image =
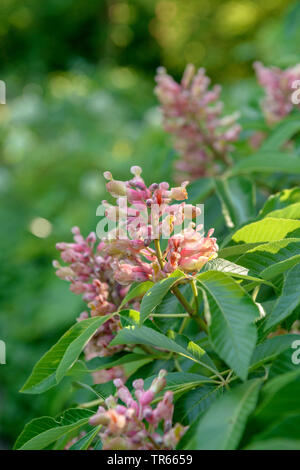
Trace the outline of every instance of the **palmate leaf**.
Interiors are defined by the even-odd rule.
[[[289,269],[285,275],[283,287],[281,294],[277,300],[272,310],[270,315],[266,318],[265,330],[267,330],[282,322],[284,320],[289,317],[295,308],[299,305],[300,301],[300,265],[299,263],[293,267],[294,268]]]
[[[200,420],[195,435],[192,439],[185,447],[186,449],[207,450],[227,450],[236,449],[238,446],[245,428],[246,423],[249,416],[253,411],[257,402],[259,390],[261,383],[261,379],[254,379],[236,387],[215,400]]]
[[[31,375],[21,390],[24,393],[41,393],[51,388],[59,383],[77,359],[87,343],[102,324],[109,319],[111,315],[105,315],[107,316],[90,318],[77,323],[70,328],[60,339],[38,362],[35,366]]]
[[[243,177],[237,177],[233,178],[219,178],[215,179],[215,185],[217,193],[221,202],[223,214],[228,227],[233,227],[241,224],[245,222],[255,215],[255,209],[256,199],[255,188],[252,181],[250,179]]]
[[[243,381],[247,378],[249,364],[255,347],[257,336],[256,328],[254,322],[259,316],[259,311],[257,306],[241,287],[225,273],[211,271],[197,275],[197,280],[204,293],[205,303],[205,314],[207,321],[209,333],[209,337],[214,349],[217,353],[235,372]]]
[[[268,151],[260,151],[254,155],[243,159],[236,163],[232,169],[228,172],[227,176],[235,176],[240,174],[263,173],[272,173],[277,172],[295,174],[300,174],[300,160],[297,155],[284,152],[274,151],[266,150]]]
[[[85,409],[74,409],[76,408],[65,411],[64,413],[58,420],[51,417],[44,417],[35,419],[27,424],[15,443],[14,449],[25,450],[39,450],[47,447],[69,432],[78,429],[86,424],[93,413],[92,411]]]

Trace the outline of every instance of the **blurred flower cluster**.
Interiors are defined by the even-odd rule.
[[[121,379],[115,379],[114,383],[117,388],[117,399],[113,396],[108,397],[105,401],[106,406],[100,406],[96,414],[90,418],[90,425],[102,425],[99,435],[100,435],[104,450],[141,450],[174,449],[179,440],[187,429],[178,423],[172,428],[173,410],[174,412],[173,399],[173,392],[167,391],[155,407],[151,407],[151,403],[157,394],[163,390],[166,384],[165,376],[167,371],[161,370],[158,375],[153,381],[148,390],[144,390],[144,380],[138,379],[133,382],[134,393],[135,399],[127,388],[123,383]],[[118,399],[122,400],[123,404],[118,404]]]
[[[218,247],[211,228],[205,238],[202,232],[202,224],[196,225],[192,220],[197,218],[201,212],[199,208],[181,201],[188,199],[186,188],[188,182],[183,182],[180,187],[169,188],[169,184],[165,182],[151,184],[148,188],[141,176],[141,167],[134,166],[130,169],[134,177],[126,182],[114,180],[110,172],[105,172],[104,176],[107,180],[107,190],[118,201],[116,206],[103,201],[106,218],[116,220],[116,227],[96,244],[96,235],[92,232],[85,240],[78,227],[73,227],[74,243],[58,243],[57,248],[65,265],[61,265],[58,261],[53,261],[59,277],[70,282],[71,291],[82,296],[90,311],[83,311],[78,320],[83,320],[89,317],[105,315],[117,311],[131,284],[148,280],[155,282],[166,277],[177,269],[190,273],[200,270],[205,263],[217,256]],[[110,346],[110,342],[120,327],[119,317],[117,313],[101,326],[85,348],[86,359],[89,360],[95,357],[110,356],[126,346]],[[96,373],[93,377],[98,384],[104,382],[124,376],[121,366],[110,369]],[[163,235],[169,239],[164,253],[160,249],[159,240]],[[129,207],[121,214],[124,208],[120,203],[120,197],[128,199]],[[139,309],[139,302],[134,300],[133,307]],[[181,229],[185,222],[189,225]],[[154,241],[154,249],[150,246]]]
[[[205,70],[201,67],[196,73],[194,66],[190,64],[186,68],[182,79],[179,85],[163,68],[159,68],[156,78],[157,84],[155,92],[161,104],[164,129],[173,136],[175,149],[181,157],[176,163],[179,181],[184,174],[190,179],[196,179],[208,175],[216,174],[220,169],[220,161],[227,165],[230,161],[230,152],[232,148],[232,142],[237,141],[241,128],[236,122],[238,113],[228,116],[222,116],[223,103],[219,99],[221,87],[217,85],[209,90],[210,80],[205,74]]]
[[[268,124],[274,124],[280,121],[292,111],[296,105],[300,109],[300,104],[293,103],[292,96],[295,91],[295,83],[300,80],[300,64],[283,70],[276,67],[266,67],[259,62],[255,62],[254,66],[259,84],[264,88],[265,96],[261,103],[262,109],[266,120]]]

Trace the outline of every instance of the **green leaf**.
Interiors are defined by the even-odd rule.
[[[194,181],[188,185],[188,187],[189,203],[192,204],[202,203],[214,189],[214,182],[212,178],[201,178],[199,179]]]
[[[285,120],[279,123],[272,132],[270,136],[265,140],[260,148],[260,151],[270,151],[279,150],[281,146],[287,142],[292,138],[294,134],[298,133],[300,130],[300,122],[299,117],[293,117]]]
[[[285,208],[273,211],[266,215],[266,217],[278,218],[295,219],[300,219],[300,202],[294,204],[292,204]]]
[[[275,377],[267,382],[262,390],[260,403],[254,414],[255,421],[260,423],[263,427],[271,422],[277,421],[292,414],[300,413],[300,403],[299,399],[300,393],[300,368],[299,368]]]
[[[143,360],[153,360],[153,357],[144,354],[128,353],[120,352],[112,356],[104,357],[97,357],[87,362],[74,363],[74,372],[77,373],[79,372],[84,373],[93,373],[105,369],[109,369],[113,367]],[[71,369],[67,375],[72,375],[72,371]]]
[[[77,323],[70,328],[61,338],[38,362],[35,366],[31,375],[21,390],[24,393],[41,393],[51,388],[59,383],[77,359],[87,343],[102,324],[109,319],[111,315],[105,315],[107,316],[90,318]]]
[[[298,264],[286,272],[284,279],[284,282],[281,294],[277,300],[272,310],[270,315],[267,316],[265,327],[265,331],[280,323],[291,315],[294,309],[299,305],[300,301],[300,264]]]
[[[37,450],[44,449],[64,435],[69,432],[78,429],[88,423],[89,419],[93,413],[92,411],[83,409],[70,409],[65,412],[58,421],[51,417],[44,417],[35,419],[27,424],[15,443],[14,449],[25,450]]]
[[[248,369],[253,351],[255,347],[257,337],[256,328],[254,324],[255,320],[259,317],[259,312],[257,306],[252,300],[238,284],[226,274],[219,272],[215,272],[211,271],[197,276],[197,280],[206,294],[205,311],[209,332],[209,338],[215,350],[218,354],[235,372],[238,376],[244,380],[247,378]]]
[[[245,450],[300,450],[300,440],[294,440],[282,438],[277,438],[273,439],[272,439],[260,441],[255,441],[243,449]]]
[[[281,240],[285,238],[290,234],[300,228],[300,221],[291,219],[285,219],[273,218],[269,217],[264,219],[263,219],[245,226],[240,229],[232,235],[232,240],[238,243],[241,242],[247,243],[268,242],[277,241]],[[290,238],[293,236],[291,234]]]
[[[230,178],[232,179],[218,178],[215,181],[216,190],[221,202],[223,214],[228,227],[233,227],[241,224],[247,221],[255,215],[255,202],[256,204],[255,188],[252,181],[247,178],[241,177]]]
[[[174,285],[177,281],[185,277],[185,274],[178,270],[176,270],[168,277],[164,279],[153,285],[144,296],[141,303],[140,312],[140,323],[142,324],[146,319],[161,302],[164,297],[167,293]]]
[[[219,251],[219,256],[222,258],[226,258],[226,259],[230,258],[234,258],[235,259],[251,250],[257,246],[261,246],[261,243],[257,242],[259,243],[245,243],[238,245],[234,245],[222,248]]]
[[[146,281],[135,285],[132,289],[131,287],[129,291],[127,294],[124,298],[120,305],[119,310],[121,310],[125,304],[126,304],[130,301],[136,298],[141,297],[153,286],[153,282],[151,281]]]
[[[200,420],[194,439],[189,443],[188,449],[207,450],[228,450],[237,448],[241,439],[248,418],[255,408],[258,396],[261,381],[257,379],[247,382],[232,389],[221,397],[217,398]]]
[[[284,239],[276,242],[266,243],[258,246],[250,250],[245,254],[238,258],[238,263],[249,269],[249,273],[254,276],[256,275],[267,280],[271,279],[277,276],[299,263],[300,259],[300,239]]]
[[[69,450],[88,450],[93,441],[99,432],[102,426],[103,425],[100,425],[94,428],[94,427],[86,434],[69,448]]]
[[[150,328],[143,326],[139,327],[135,326],[131,326],[124,328],[118,333],[111,343],[112,346],[122,344],[142,344],[162,349],[167,351],[171,351],[189,359],[203,366],[215,374],[217,373],[217,371],[212,364],[207,364],[205,351],[200,346],[181,335],[177,335],[174,340]]]
[[[272,362],[273,360],[283,352],[291,348],[292,343],[300,337],[296,334],[286,334],[284,335],[276,336],[268,339],[263,342],[256,347],[252,356],[250,366],[251,370],[261,366],[261,365]]]
[[[182,395],[176,402],[174,413],[174,422],[179,422],[185,425],[189,425],[201,416],[222,392],[220,388],[219,388],[214,385],[205,384],[200,387],[196,389],[187,392]]]
[[[280,419],[273,423],[268,427],[258,434],[256,434],[254,439],[250,441],[250,445],[258,441],[262,441],[279,438],[284,438],[288,439],[295,440],[299,439],[300,435],[299,436],[300,422],[300,413],[287,417],[283,419]]]
[[[297,155],[293,155],[285,152],[271,151],[260,151],[256,154],[250,157],[245,158],[236,163],[234,167],[228,172],[228,176],[232,176],[240,174],[263,173],[272,173],[277,172],[295,174],[300,174],[300,160]]]
[[[226,273],[232,277],[235,277],[242,280],[247,280],[252,281],[256,283],[265,283],[271,285],[273,284],[267,282],[266,280],[251,276],[248,275],[249,270],[243,266],[234,263],[218,257],[215,259],[206,263],[203,269],[203,272],[214,271],[218,271]]]
[[[285,209],[294,204],[300,203],[300,187],[290,189],[286,189],[282,191],[270,196],[259,213],[259,217],[263,218],[272,212],[276,212]]]

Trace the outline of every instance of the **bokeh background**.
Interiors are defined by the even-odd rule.
[[[74,321],[82,309],[81,301],[68,291],[67,284],[55,278],[52,266],[56,242],[70,239],[70,227],[76,224],[86,234],[97,226],[96,208],[104,195],[103,170],[110,169],[117,178],[127,177],[131,163],[142,165],[147,182],[170,178],[171,144],[161,129],[157,103],[153,92],[155,69],[162,64],[179,79],[187,62],[206,68],[213,81],[223,84],[223,97],[228,110],[239,108],[245,116],[257,113],[258,91],[252,68],[253,60],[260,60],[269,65],[287,66],[300,62],[300,1],[279,0],[0,0],[0,77],[7,85],[7,103],[0,106],[0,245],[0,338],[7,343],[7,365],[0,365],[0,448],[10,448],[25,422],[42,415],[55,415],[73,402],[72,388],[68,380],[42,396],[21,395],[18,391],[38,359]]]

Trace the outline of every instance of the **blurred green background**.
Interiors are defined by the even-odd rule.
[[[0,365],[0,448],[10,448],[25,422],[42,415],[54,415],[71,403],[71,388],[68,382],[42,396],[21,395],[18,391],[37,360],[74,321],[83,306],[79,298],[70,293],[67,284],[55,278],[51,262],[56,257],[55,242],[70,240],[71,225],[79,225],[85,235],[97,226],[96,209],[104,194],[103,170],[110,169],[116,177],[126,177],[132,163],[142,165],[147,182],[170,179],[171,145],[161,129],[157,103],[153,93],[155,69],[162,64],[179,79],[187,61],[206,68],[213,81],[224,85],[223,97],[229,109],[239,108],[247,116],[258,114],[258,91],[252,68],[252,61],[260,60],[267,64],[286,66],[300,61],[300,3],[286,0],[59,0],[1,0],[0,49],[0,78],[6,82],[8,103],[0,106],[0,173],[1,219],[0,338],[7,343],[7,365]]]

